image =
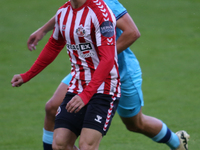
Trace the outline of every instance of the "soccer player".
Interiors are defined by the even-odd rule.
[[[114,13],[117,18],[117,48],[119,55],[119,68],[121,80],[121,88],[122,92],[119,104],[117,111],[128,130],[140,133],[145,135],[150,138],[154,141],[160,143],[165,143],[172,149],[182,150],[186,150],[188,146],[187,145],[189,135],[184,131],[177,132],[177,135],[172,132],[162,121],[156,118],[142,114],[143,99],[141,87],[142,85],[142,81],[141,70],[137,59],[130,49],[128,47],[135,41],[139,38],[140,34],[135,24],[129,15],[124,7],[116,0],[104,0]],[[43,141],[44,149],[48,150],[47,147],[51,147],[53,136],[53,132],[54,122],[56,111],[66,93],[69,82],[72,79],[70,74],[64,78],[51,98],[46,104],[46,112],[43,133]],[[50,21],[31,35],[27,43],[29,49],[31,50],[35,49],[37,44],[43,37],[48,31],[53,29],[55,22],[54,16]]]
[[[79,146],[81,150],[97,150],[100,142],[102,138],[107,132],[118,105],[120,94],[120,81],[118,68],[116,44],[116,32],[115,34],[116,19],[114,15],[104,2],[103,0],[71,0],[64,4],[57,12],[55,18],[55,28],[51,37],[30,70],[23,74],[14,75],[11,83],[17,86],[22,84],[28,81],[36,75],[52,62],[63,48],[66,45],[72,68],[71,72],[72,78],[69,84],[68,91],[56,115],[53,142],[52,146],[54,150],[68,150],[75,149],[74,144],[78,136],[80,135]]]

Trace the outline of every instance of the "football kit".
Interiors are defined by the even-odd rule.
[[[130,48],[127,48],[118,55],[119,72],[120,76],[121,86],[121,95],[119,104],[117,110],[118,114],[123,117],[131,117],[137,115],[141,108],[144,104],[143,99],[143,95],[141,87],[142,85],[142,74],[140,66],[138,61],[136,57]],[[123,7],[124,6],[117,1],[119,0],[104,0],[109,7],[113,12],[115,15],[117,20],[127,13],[127,10]],[[69,73],[62,81],[64,83],[68,85],[72,77]],[[116,40],[122,34],[122,30],[118,28],[116,28]]]

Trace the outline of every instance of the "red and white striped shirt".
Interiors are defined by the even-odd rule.
[[[114,15],[104,2],[103,0],[87,0],[82,6],[76,9],[72,8],[70,1],[66,3],[61,7],[59,9],[56,14],[56,22],[53,34],[49,40],[43,51],[49,51],[39,54],[44,57],[47,53],[55,58],[59,52],[64,46],[66,44],[68,54],[70,58],[72,68],[71,72],[72,76],[68,91],[79,95],[82,99],[86,105],[95,93],[100,93],[112,95],[116,97],[120,97],[120,84],[118,68],[117,59],[115,27],[116,23],[116,20]],[[43,57],[38,60],[35,63],[38,61],[41,67],[52,62],[54,58],[52,58],[45,62]],[[23,73],[22,76],[23,80],[27,80]],[[42,61],[43,65],[41,65]]]

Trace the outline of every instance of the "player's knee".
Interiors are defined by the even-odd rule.
[[[57,111],[57,106],[54,106],[52,102],[51,101],[51,100],[47,102],[45,106],[46,115],[47,114],[55,115]]]
[[[77,149],[74,145],[69,143],[67,144],[62,141],[64,140],[54,139],[52,146],[53,150],[72,150]]]
[[[80,150],[84,150],[88,148],[86,147],[88,147],[86,143],[80,140],[79,142],[79,146]]]
[[[87,143],[83,141],[79,141],[79,146],[80,150],[97,150],[98,148],[97,149],[95,148],[94,147],[92,143]]]
[[[127,130],[134,132],[141,133],[143,130],[144,129],[142,124],[137,123],[130,125],[126,125]]]
[[[142,133],[145,127],[145,124],[142,117],[138,118],[137,120],[131,121],[127,123],[125,123],[127,130],[134,132],[141,133]]]
[[[80,149],[81,150],[92,150],[90,146],[85,144],[86,145],[82,144],[84,145],[79,145]]]
[[[54,141],[52,145],[52,149],[55,150],[65,150],[66,149],[64,145],[63,144],[56,141]]]

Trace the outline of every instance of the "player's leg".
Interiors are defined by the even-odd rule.
[[[85,116],[83,124],[83,128],[81,132],[80,138],[79,145],[80,150],[98,150],[99,145],[102,138],[107,132],[109,128],[113,117],[116,111],[119,100],[119,98],[114,98],[110,95],[100,94],[95,94],[89,102],[87,106],[87,110]]]
[[[120,116],[123,122],[126,126],[126,128],[130,131],[131,131],[143,134],[151,138],[152,138],[157,135],[157,133],[161,130],[162,126],[162,121],[159,120],[153,117],[144,115],[142,112],[142,107],[141,109],[135,116],[131,117],[124,117]],[[130,109],[129,111],[131,111]]]
[[[53,145],[52,143],[53,150],[77,150],[79,149],[75,146],[74,145],[77,138],[76,134],[69,130],[70,129],[62,128],[58,128],[54,130],[54,134],[53,139],[54,139],[53,141]]]
[[[121,117],[121,118],[123,122],[126,126],[129,131],[140,133],[150,138],[154,141],[160,143],[164,143],[168,145],[171,149],[176,149],[183,143],[180,143],[180,137],[179,137],[167,127],[167,125],[160,120],[154,117],[149,116],[142,114],[142,109],[136,116],[125,118],[127,117]],[[188,139],[187,140],[188,142]]]
[[[99,132],[99,131],[92,129],[87,128],[83,128],[81,132],[79,143],[79,146],[80,150],[98,150],[100,142],[102,138],[102,133]]]
[[[143,99],[141,87],[142,83],[141,75],[140,71],[139,71],[134,74],[133,78],[130,78],[122,82],[121,90],[122,92],[118,108],[118,113],[120,116],[123,122],[126,126],[128,130],[139,133],[143,134],[150,138],[156,142],[160,143],[164,143],[168,145],[169,147],[173,149],[177,148],[180,144],[178,136],[167,127],[165,123],[164,123],[160,120],[154,117],[148,116],[143,114],[142,111],[141,107],[143,106]]]
[[[43,136],[43,146],[44,150],[52,150],[53,133],[54,127],[55,116],[58,108],[59,106],[62,102],[67,92],[68,85],[70,80],[71,80],[71,76],[70,74],[64,78],[58,87],[53,95],[50,99],[46,104],[45,106],[45,110],[46,112],[44,121]]]
[[[75,96],[76,94],[68,92],[65,97],[61,105],[59,106],[57,114],[56,113],[54,132],[53,144],[52,146],[54,150],[69,150],[76,149],[76,147],[74,145],[75,141],[80,134],[82,129],[84,117],[85,117],[86,107],[83,107],[79,112],[75,113],[73,113],[67,112],[66,108],[66,104],[71,100],[71,98]]]
[[[53,95],[50,99],[46,104],[45,106],[45,110],[46,112],[44,121],[43,136],[43,144],[44,150],[50,150],[52,144],[53,138],[54,122],[56,113],[59,106],[62,102],[64,98],[67,91],[67,87],[69,87],[64,83],[60,83],[60,84]]]
[[[123,122],[126,126],[129,131],[140,133],[150,138],[154,141],[159,143],[163,143],[167,144],[170,148],[177,148],[180,144],[178,136],[173,132],[160,120],[156,118],[142,114],[142,109],[138,114],[132,117],[127,117],[129,118],[123,117],[121,117],[121,118]]]

